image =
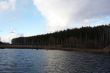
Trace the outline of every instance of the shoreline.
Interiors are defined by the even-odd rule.
[[[51,50],[58,50],[71,51],[77,51],[82,52],[95,53],[99,53],[110,54],[110,48],[98,49],[91,49],[87,48],[89,49],[76,48],[67,48],[57,47],[53,46],[55,47],[47,46],[39,46],[33,45],[35,46],[31,45],[0,45],[0,49],[8,49],[6,48],[12,49],[16,49],[14,48],[21,49],[35,49],[40,50],[38,49]]]
[[[87,49],[75,48],[59,48],[61,49],[57,48],[50,48],[46,49],[48,48],[44,49],[45,50],[58,50],[69,51],[73,51],[82,52],[93,53],[97,53],[110,54],[110,49],[105,50],[107,49]]]

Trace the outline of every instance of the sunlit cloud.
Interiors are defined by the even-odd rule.
[[[61,30],[71,26],[74,27],[85,26],[80,24],[82,24],[91,25],[93,24],[87,24],[91,22],[94,23],[95,20],[101,20],[99,19],[105,18],[110,15],[110,4],[109,6],[110,0],[33,0],[33,3],[45,18],[46,18],[47,22],[48,30],[51,31]],[[77,24],[77,22],[81,25],[75,25],[76,22]],[[99,21],[95,21],[97,22]]]

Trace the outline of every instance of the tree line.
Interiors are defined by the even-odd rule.
[[[102,26],[90,27],[85,27],[70,29],[65,30],[52,33],[45,34],[41,35],[39,35],[28,37],[21,37],[12,39],[12,44],[21,45],[34,45],[45,46],[49,46],[61,48],[88,48],[99,49],[104,48],[110,45],[110,25],[100,25]]]

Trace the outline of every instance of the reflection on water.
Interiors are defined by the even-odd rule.
[[[22,49],[24,50],[18,49],[0,49],[0,73],[110,73],[110,55],[93,54],[77,52],[62,51],[54,50],[42,50]]]

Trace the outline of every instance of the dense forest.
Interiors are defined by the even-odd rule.
[[[33,36],[29,37],[23,37],[15,38],[12,40],[12,44],[17,45],[34,45],[45,46],[49,46],[57,48],[86,48],[99,49],[104,48],[110,45],[110,25],[100,25],[102,26],[90,27],[84,27],[80,28],[68,29],[63,31],[53,32],[55,33],[50,33],[42,35]]]
[[[3,45],[4,43],[0,41],[0,45]]]
[[[0,45],[9,45],[9,43],[4,42],[0,41]]]

